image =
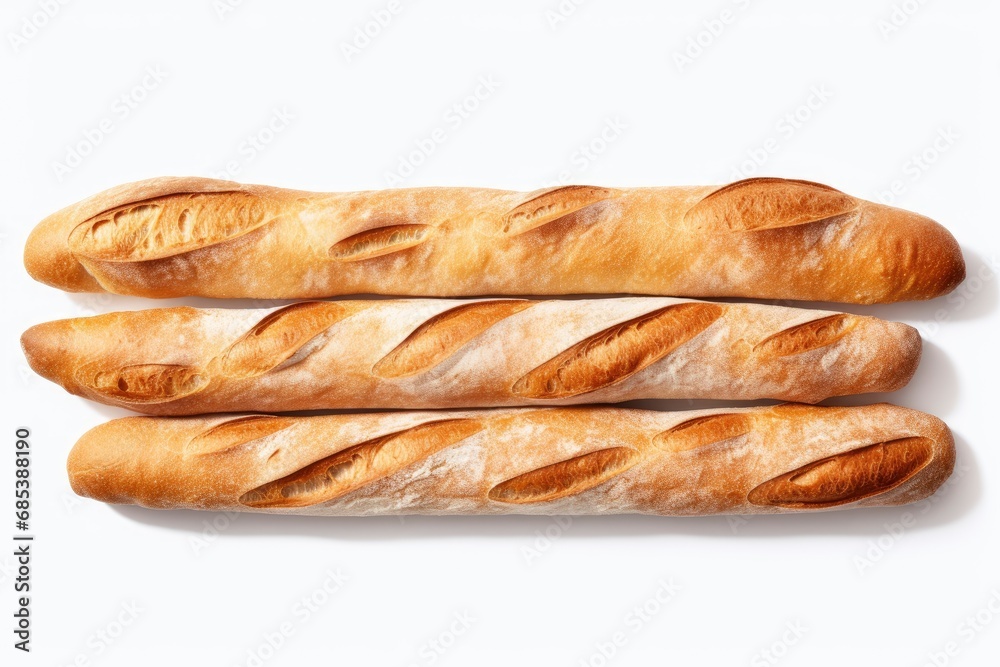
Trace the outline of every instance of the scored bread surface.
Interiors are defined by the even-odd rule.
[[[302,302],[270,310],[243,310],[176,308],[117,313],[45,323],[27,330],[21,340],[31,368],[77,395],[151,414],[329,409],[481,407],[615,402],[644,398],[774,399],[814,403],[830,396],[897,390],[912,377],[920,355],[920,337],[913,327],[865,316],[751,304],[730,304],[653,297],[588,300],[529,301],[517,299]]]
[[[72,450],[67,467],[75,492],[103,501],[156,507],[337,515],[473,513],[582,514],[633,513],[692,515],[727,513],[771,513],[899,504],[922,500],[941,485],[954,467],[954,443],[946,425],[930,415],[885,404],[857,407],[818,407],[788,404],[764,408],[724,409],[673,413],[609,408],[553,408],[447,412],[421,412],[292,417],[233,415],[180,418],[136,417],[115,420],[89,431]]]
[[[114,188],[57,212],[36,226],[25,247],[25,265],[35,279],[71,291],[102,291],[158,298],[185,296],[273,298],[311,298],[355,294],[435,296],[619,294],[774,298],[869,303],[931,298],[951,291],[964,278],[964,262],[957,242],[943,227],[923,216],[859,199],[820,184],[776,178],[755,178],[720,187],[609,188],[571,185],[527,193],[473,188],[425,188],[331,194],[304,192],[199,178],[159,178]]]

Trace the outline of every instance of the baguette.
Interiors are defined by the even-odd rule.
[[[651,297],[565,301],[487,300],[465,301],[431,300],[305,302],[268,310],[170,308],[117,313],[45,323],[25,331],[21,342],[31,368],[71,392],[93,400],[150,414],[177,415],[213,412],[388,408],[451,408],[615,402],[645,398],[774,399],[814,403],[831,396],[896,390],[912,377],[920,356],[920,335],[910,326],[863,316],[762,305],[715,303]]]
[[[721,187],[614,188],[567,186],[527,193],[471,188],[428,188],[330,194],[305,192],[200,178],[159,178],[116,187],[57,212],[40,223],[27,240],[24,261],[33,278],[68,291],[107,292],[156,298],[199,296],[226,298],[315,298],[354,294],[437,296],[621,294],[709,297],[743,297],[871,303],[933,298],[953,290],[966,275],[959,244],[944,228],[926,217],[853,197],[821,184],[760,177]]]
[[[787,404],[762,408],[709,410],[674,413],[610,408],[546,408],[451,412],[378,413],[304,417],[221,415],[182,418],[134,417],[115,420],[92,429],[74,446],[67,463],[71,485],[77,494],[112,503],[128,503],[151,507],[325,515],[426,514],[602,514],[635,513],[685,515],[774,513],[902,504],[926,498],[948,478],[955,461],[954,443],[948,428],[937,418],[909,409],[882,404],[859,407],[819,407]]]

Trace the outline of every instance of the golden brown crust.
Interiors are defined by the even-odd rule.
[[[567,398],[589,393],[624,380],[664,357],[705,330],[723,314],[725,308],[719,304],[687,302],[668,306],[601,331],[576,344],[534,369],[514,383],[512,390],[514,394],[525,398],[544,399]]]
[[[443,419],[422,424],[349,447],[289,475],[248,491],[240,497],[240,503],[252,507],[305,507],[332,501],[421,459],[425,458],[481,430],[482,426],[476,419]]]
[[[869,303],[931,298],[951,291],[964,277],[964,263],[957,242],[944,228],[923,216],[861,200],[819,184],[774,178],[749,179],[722,187],[610,188],[567,186],[532,193],[466,188],[429,188],[331,194],[309,193],[205,179],[190,178],[141,181],[104,192],[53,214],[36,227],[25,248],[25,266],[35,279],[71,291],[105,291],[158,298],[179,296],[305,298],[364,293],[424,296],[547,295],[583,293],[774,298]]]
[[[189,414],[251,410],[282,411],[324,409],[480,407],[615,402],[643,398],[777,399],[812,403],[831,396],[895,390],[908,382],[920,357],[920,337],[912,327],[868,317],[761,305],[712,303],[664,298],[621,298],[596,300],[546,301],[495,299],[472,301],[427,300],[302,302],[272,310],[155,309],[44,323],[27,330],[21,340],[29,363],[38,373],[87,398],[152,414]]]
[[[752,430],[753,424],[751,417],[744,413],[725,413],[692,418],[656,435],[652,441],[655,446],[669,452],[683,452],[730,440],[747,434]]]
[[[523,504],[543,502],[565,497],[591,488],[612,478],[636,464],[640,456],[638,450],[625,447],[613,447],[595,451],[518,475],[491,488],[488,494],[489,499],[497,502]]]
[[[531,306],[530,301],[491,300],[459,305],[431,318],[422,324],[391,352],[376,363],[372,370],[374,374],[384,378],[395,378],[409,376],[429,370],[446,360],[475,338],[501,321]]]
[[[608,408],[505,409],[484,411],[389,413],[311,417],[223,416],[118,419],[91,430],[73,448],[67,466],[74,491],[99,500],[161,508],[173,507],[330,515],[433,513],[506,514],[580,514],[635,513],[686,515],[726,513],[772,513],[901,504],[925,498],[941,485],[954,467],[954,444],[950,432],[939,419],[909,409],[883,404],[859,407],[815,407],[794,405],[672,413]],[[685,439],[684,432],[699,431],[695,439]]]
[[[720,221],[731,231],[751,231],[795,226],[827,220],[853,212],[858,206],[858,200],[827,186],[805,181],[771,178],[751,178],[722,187],[704,198],[686,213],[685,218],[700,228],[715,229]]]
[[[831,507],[891,490],[914,476],[933,459],[934,442],[924,437],[908,437],[866,446],[812,463],[765,482],[750,492],[747,499],[754,504],[779,506],[797,509]]]

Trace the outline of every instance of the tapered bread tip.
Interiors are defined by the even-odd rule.
[[[78,256],[86,256],[72,241],[74,230],[105,213],[158,198],[181,194],[238,190],[244,187],[233,182],[195,177],[159,177],[125,184],[105,190],[64,208],[41,221],[28,237],[24,253],[24,263],[29,275],[40,282],[71,292],[103,292],[107,291],[79,260]]]
[[[32,278],[47,285],[71,292],[104,292],[103,288],[97,281],[71,253],[69,245],[69,236],[75,222],[69,213],[67,208],[46,218],[30,233],[25,246],[23,258],[26,270]]]
[[[53,321],[39,324],[31,327],[22,334],[20,340],[23,352],[30,367],[41,376],[65,386],[61,379],[62,371],[69,366],[68,360],[72,353],[72,341],[68,331],[66,321]]]
[[[102,492],[106,487],[101,482],[101,478],[111,467],[112,459],[108,442],[114,441],[101,441],[101,436],[94,434],[107,432],[108,424],[103,424],[90,430],[81,437],[71,450],[67,460],[67,470],[71,487],[76,494],[81,496],[110,502],[108,495]]]
[[[137,474],[134,463],[140,458],[127,450],[137,445],[132,430],[137,417],[128,417],[101,424],[87,431],[72,448],[67,459],[67,470],[71,487],[77,495],[109,503],[134,503],[138,500],[130,493]]]
[[[873,223],[867,227],[873,237],[868,245],[871,251],[864,264],[875,267],[886,285],[885,293],[864,301],[869,302],[890,302],[910,300],[927,300],[950,293],[964,280],[966,273],[965,262],[958,242],[944,226],[925,216],[902,209],[870,203],[866,206],[865,213]]]
[[[886,356],[882,358],[883,363],[880,368],[880,382],[887,392],[899,390],[906,386],[911,380],[917,371],[922,354],[923,341],[918,330],[910,325],[898,322],[888,322],[887,326],[892,330],[898,342],[894,349],[898,352]]]
[[[953,473],[956,461],[957,455],[953,433],[944,421],[932,415],[926,415],[930,422],[932,436],[938,445],[935,454],[937,464],[930,473],[930,478],[928,484],[930,491],[927,495],[937,492]]]
[[[932,460],[924,472],[926,480],[924,493],[914,496],[915,501],[929,496],[938,491],[953,473],[957,456],[954,437],[950,427],[938,417],[912,409],[908,409],[911,427],[915,433],[919,432],[934,443]],[[878,404],[888,411],[894,408],[888,404]]]

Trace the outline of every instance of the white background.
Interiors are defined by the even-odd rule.
[[[404,1],[387,26],[348,59],[343,48],[388,0],[334,3],[248,0],[226,11],[211,0],[68,2],[47,20],[38,0],[11,0],[0,11],[3,104],[0,108],[0,249],[3,261],[3,450],[0,489],[12,489],[14,427],[31,427],[34,458],[33,648],[30,656],[11,649],[12,557],[0,547],[3,664],[240,665],[286,622],[293,632],[262,664],[507,665],[773,664],[760,652],[774,649],[780,665],[924,665],[934,653],[939,664],[994,665],[1000,652],[1000,614],[983,610],[978,631],[965,620],[989,605],[1000,611],[997,409],[997,232],[999,8],[986,0],[919,3],[915,0],[654,2],[590,0],[558,16],[558,2]],[[953,427],[960,455],[956,478],[931,502],[909,508],[745,519],[577,518],[562,527],[552,519],[509,517],[327,519],[222,515],[115,508],[72,496],[63,467],[68,450],[83,431],[124,411],[92,405],[31,374],[17,346],[21,330],[43,320],[155,305],[138,299],[64,294],[29,280],[20,262],[29,228],[56,209],[118,183],[161,175],[213,175],[232,166],[234,179],[320,191],[386,188],[391,171],[439,126],[446,137],[401,185],[470,185],[529,190],[558,181],[618,186],[719,183],[734,179],[734,170],[816,180],[873,200],[899,180],[894,202],[946,223],[963,245],[971,278],[953,296],[932,302],[844,310],[908,321],[925,335],[925,359],[912,384],[890,400],[934,413]],[[306,619],[294,606],[322,586],[330,569],[350,578]],[[640,623],[628,615],[655,595],[663,579],[681,589]],[[496,84],[459,124],[448,110],[474,93],[482,76]],[[13,533],[12,493],[2,491],[0,540]],[[706,46],[682,67],[674,56],[699,38]],[[461,637],[449,635],[456,613],[475,619]],[[621,632],[626,642],[605,660],[598,648]],[[66,171],[67,153],[89,141],[96,144]],[[141,609],[124,630],[115,623],[130,603]],[[275,110],[292,118],[268,138]],[[249,151],[248,136],[261,136],[261,151]],[[441,639],[449,648],[436,654],[427,643]],[[144,81],[147,67],[166,73]],[[108,645],[97,632],[117,634]]]

